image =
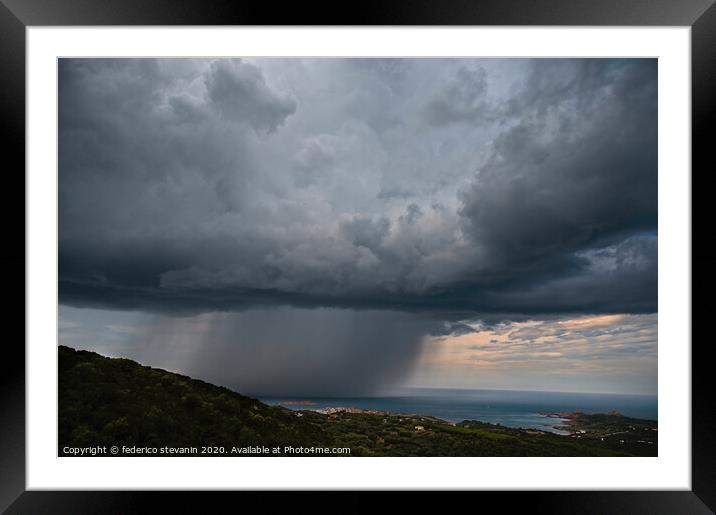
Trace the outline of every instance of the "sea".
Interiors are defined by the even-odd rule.
[[[626,416],[643,419],[658,420],[658,404],[656,395],[636,395],[500,390],[429,388],[412,388],[397,395],[372,397],[300,397],[264,398],[259,400],[272,405],[282,405],[293,410],[318,410],[330,407],[356,408],[435,417],[451,422],[474,420],[516,428],[535,429],[562,434],[567,433],[558,428],[565,421],[557,417],[549,417],[545,414],[570,412],[601,413],[616,411]]]

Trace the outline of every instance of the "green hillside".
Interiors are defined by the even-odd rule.
[[[143,366],[128,359],[111,359],[95,353],[59,346],[59,455],[71,455],[81,448],[118,446],[120,456],[123,447],[162,448],[182,449],[192,455],[232,456],[257,455],[257,445],[268,455],[311,455],[324,453],[319,449],[350,448],[349,456],[607,456],[656,455],[656,431],[654,422],[641,421],[640,431],[652,430],[652,443],[645,442],[641,434],[629,433],[635,419],[603,414],[607,422],[582,415],[571,422],[591,424],[589,432],[576,437],[509,428],[473,421],[452,424],[432,417],[397,415],[382,413],[335,413],[328,415],[310,411],[295,412],[282,407],[267,405],[224,388],[178,374]],[[619,432],[618,440],[605,435]]]

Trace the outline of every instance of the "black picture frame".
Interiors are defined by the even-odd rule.
[[[279,4],[251,1],[203,0],[0,0],[0,124],[6,193],[2,207],[5,220],[16,220],[25,203],[25,30],[27,26],[138,25],[451,25],[691,26],[692,100],[692,234],[713,235],[703,197],[711,190],[704,185],[709,173],[710,128],[716,121],[716,7],[713,0],[449,0],[438,3],[427,0],[364,0],[353,7],[337,2],[286,2]],[[237,493],[133,492],[25,492],[25,358],[24,325],[20,336],[6,336],[0,378],[0,509],[12,513],[135,513],[153,510],[149,502],[160,501],[167,512],[175,505],[180,512],[204,512],[208,496],[219,496],[230,503]],[[499,501],[502,509],[521,505],[538,512],[561,513],[710,513],[716,511],[716,404],[713,399],[708,339],[699,340],[692,331],[692,491],[557,492],[479,492],[482,498]],[[708,302],[695,303],[697,296],[713,291],[716,256],[706,235],[692,239],[692,274],[698,274],[692,289],[692,328],[703,327],[711,309]],[[9,241],[0,255],[5,271],[5,289],[25,296],[25,284],[18,270],[25,267],[25,228],[17,224],[6,224],[5,231]],[[25,312],[25,303],[6,295],[11,301],[5,311],[6,319],[18,328]]]

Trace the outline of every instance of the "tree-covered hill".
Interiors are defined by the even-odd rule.
[[[159,369],[142,366],[128,359],[111,359],[92,352],[79,351],[61,345],[59,352],[59,445],[87,446],[125,444],[141,446],[236,445],[282,445],[289,441],[307,445],[326,438],[320,428],[297,419],[296,414],[286,409],[268,406],[256,400],[240,395],[225,388]]]

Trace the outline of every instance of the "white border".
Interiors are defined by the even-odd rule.
[[[689,27],[609,28],[506,28],[235,28],[61,28],[29,27],[27,34],[27,193],[27,489],[185,489],[284,488],[426,488],[535,489],[691,489],[690,386],[690,31]],[[658,56],[659,62],[659,458],[421,458],[327,458],[56,458],[56,331],[57,295],[56,60],[58,56],[210,56],[576,56]]]

